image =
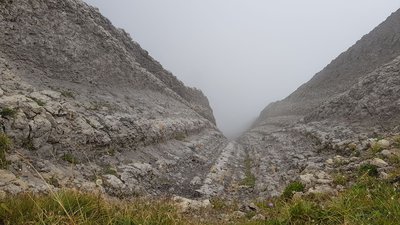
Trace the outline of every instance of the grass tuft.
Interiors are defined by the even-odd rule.
[[[6,107],[7,108],[3,108],[0,112],[0,116],[6,118],[15,118],[15,117],[17,113],[18,112],[14,109],[13,109]]]
[[[245,169],[245,178],[242,180],[241,185],[242,185],[253,188],[254,187],[255,187],[256,182],[256,178],[254,174],[253,174],[251,170],[252,166],[252,161],[249,156],[250,155],[246,155],[245,162],[244,161]]]
[[[305,187],[302,183],[298,181],[291,182],[293,183],[288,184],[283,193],[282,196],[287,199],[291,199],[293,196],[295,191],[296,192],[303,192],[305,188]]]
[[[70,153],[66,153],[62,156],[62,160],[63,160],[72,164],[78,164],[79,162],[79,160],[74,156]]]
[[[10,150],[11,150],[12,145],[12,141],[10,139],[6,134],[2,133],[0,133],[0,169],[6,169],[9,164],[9,163],[6,159],[6,153]]]
[[[378,167],[374,165],[368,164],[365,164],[361,165],[358,171],[358,172],[360,176],[367,175],[373,177],[377,177],[379,176]]]

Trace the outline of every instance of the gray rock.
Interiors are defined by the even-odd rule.
[[[377,166],[378,167],[384,167],[388,166],[388,163],[383,160],[378,158],[375,158],[369,162],[373,165]]]
[[[385,149],[390,147],[391,144],[390,143],[388,140],[382,139],[383,140],[379,140],[377,143],[379,146]]]

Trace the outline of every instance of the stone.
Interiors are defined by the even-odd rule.
[[[172,198],[175,201],[182,212],[187,212],[191,210],[198,210],[204,208],[210,207],[211,205],[211,201],[210,203],[209,199],[199,200],[194,200],[178,196],[176,196]]]
[[[298,200],[302,199],[302,198],[304,195],[304,193],[302,192],[294,192],[292,198],[294,200]]]
[[[322,186],[317,186],[309,189],[307,193],[310,194],[310,193],[315,194],[332,194],[337,195],[337,191],[328,185],[320,185]]]
[[[379,146],[385,149],[390,147],[391,144],[390,143],[388,140],[382,139],[383,140],[379,140],[377,143]]]
[[[375,159],[371,160],[370,164],[371,162],[371,164],[381,168],[384,167],[388,166],[388,163],[383,160],[379,158],[373,158]]]
[[[41,91],[40,92],[40,93],[49,97],[55,100],[56,100],[60,99],[61,95],[61,93],[56,91],[48,90],[43,90]]]
[[[4,170],[0,170],[0,186],[4,186],[8,184],[17,179],[15,175],[12,173],[8,171]]]
[[[266,220],[266,217],[265,216],[261,214],[258,214],[251,218],[252,221],[262,221]]]
[[[235,220],[238,219],[244,218],[246,215],[246,213],[239,211],[234,211],[231,216],[233,220],[234,218]]]
[[[328,159],[326,161],[327,164],[332,165],[334,164],[334,162],[332,158]]]
[[[0,88],[0,96],[1,98],[4,94],[4,91]]]
[[[103,175],[104,183],[105,186],[108,186],[114,189],[120,190],[125,188],[126,185],[118,178],[114,175],[106,174],[108,175]],[[100,184],[99,186],[101,186]]]
[[[383,157],[388,158],[390,158],[394,156],[394,154],[389,150],[384,150],[380,153]]]
[[[313,174],[303,174],[305,175],[300,175],[300,181],[305,184],[310,184],[315,181],[315,178]]]
[[[201,183],[201,178],[197,176],[195,177],[191,180],[190,184],[194,186],[202,184]]]

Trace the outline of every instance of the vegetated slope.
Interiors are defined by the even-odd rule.
[[[376,148],[376,138],[399,132],[400,70],[399,62],[400,50],[400,10],[391,15],[388,19],[364,37],[306,83],[284,100],[271,104],[264,109],[255,125],[240,138],[240,142],[253,160],[252,171],[257,179],[255,186],[255,192],[264,195],[278,195],[290,180],[300,180],[307,185],[308,192],[334,192],[341,188],[332,182],[333,168],[326,163],[334,161],[341,163],[343,158],[349,162],[357,164],[367,163],[367,159],[362,157],[364,152],[372,148],[382,150],[381,146]],[[347,170],[353,171],[355,167],[348,167]],[[365,154],[367,158],[374,155]]]
[[[271,104],[264,109],[260,116],[259,122],[265,119],[277,116],[286,116],[290,115],[299,116],[304,116],[309,113],[323,102],[338,94],[348,90],[353,85],[357,83],[360,78],[365,76],[382,65],[391,61],[400,54],[400,10],[391,15],[381,24],[334,60],[320,72],[315,75],[310,81],[304,84],[289,96],[283,100]]]
[[[7,165],[3,165],[0,174],[7,182],[0,184],[0,190],[11,193],[16,193],[28,190],[40,192],[48,189],[43,180],[55,187],[71,187],[89,190],[98,188],[110,194],[120,196],[131,196],[137,194],[153,194],[168,193],[191,197],[201,195],[196,190],[203,186],[203,180],[207,177],[212,165],[228,142],[215,126],[215,120],[207,99],[199,90],[187,87],[157,62],[122,30],[116,28],[94,8],[79,0],[9,0],[0,2],[0,128],[14,143],[14,148],[6,154]]]

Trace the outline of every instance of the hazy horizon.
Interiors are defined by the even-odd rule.
[[[350,2],[342,0],[326,2],[311,0],[296,2],[285,0],[280,2],[256,0],[247,1],[231,0],[214,1],[210,0],[196,1],[171,0],[167,1],[143,0],[122,0],[118,1],[100,0],[84,0],[90,4],[99,8],[102,14],[109,18],[114,25],[125,30],[159,62],[187,85],[201,89],[208,98],[213,109],[219,127],[228,137],[234,137],[241,133],[259,114],[262,109],[272,102],[286,97],[322,69],[341,53],[349,48],[358,40],[382,22],[393,12],[400,8],[400,2],[393,0],[383,1],[369,0],[354,0]]]

